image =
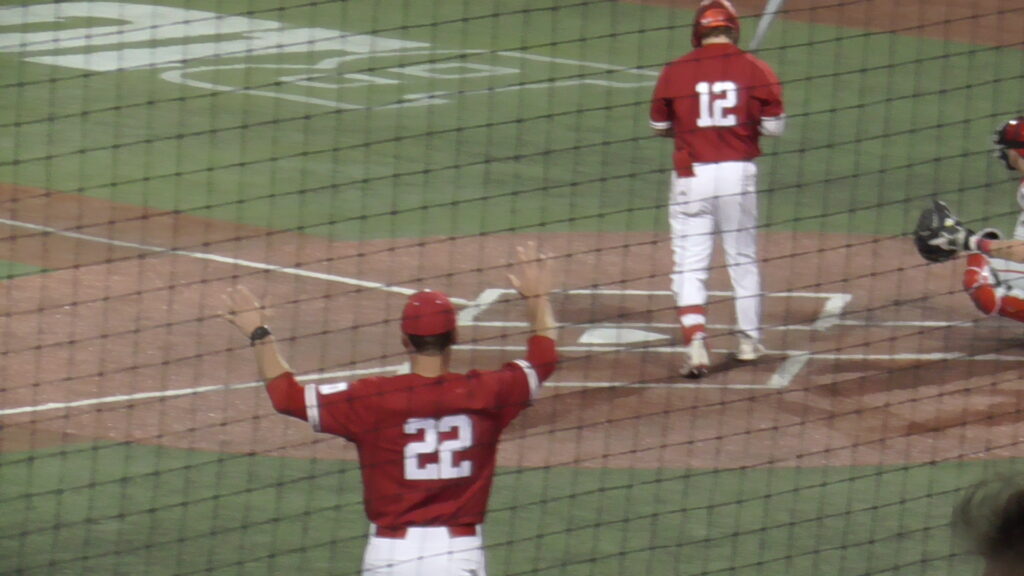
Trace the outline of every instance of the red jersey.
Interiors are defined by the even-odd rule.
[[[315,430],[344,437],[357,445],[364,488],[364,504],[368,519],[380,526],[395,528],[410,526],[450,526],[482,523],[492,483],[499,437],[507,425],[529,404],[553,370],[557,359],[553,340],[536,335],[528,341],[527,360],[516,360],[495,371],[472,371],[465,374],[449,373],[435,378],[415,374],[363,379],[350,383],[299,386],[291,373],[282,374],[266,385],[277,411],[307,420]]]
[[[691,176],[693,162],[703,163],[750,160],[762,154],[759,145],[761,119],[781,117],[784,113],[780,82],[768,64],[730,43],[704,45],[664,67],[655,88],[650,109],[650,125],[657,129],[673,128],[675,144],[674,165],[679,176]]]

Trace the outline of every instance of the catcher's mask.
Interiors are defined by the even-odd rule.
[[[700,47],[707,32],[714,28],[728,28],[734,31],[736,40],[738,40],[740,29],[739,19],[736,11],[728,0],[704,0],[699,7],[694,20],[691,42],[694,48]]]
[[[994,136],[994,142],[997,148],[995,155],[1001,159],[1009,170],[1017,170],[1014,166],[1010,164],[1006,149],[1024,150],[1024,116],[1020,116],[1007,122],[997,129]]]

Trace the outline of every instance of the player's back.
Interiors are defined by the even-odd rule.
[[[687,150],[693,162],[716,162],[752,159],[760,155],[759,140],[759,127],[762,116],[781,113],[781,96],[778,80],[767,65],[752,55],[731,44],[709,44],[695,50],[669,64],[663,72],[655,91],[655,98],[665,99],[671,108],[673,125],[678,148]]]
[[[354,425],[352,438],[359,450],[367,515],[378,525],[393,527],[405,526],[478,524],[482,522],[494,472],[497,444],[502,430],[529,403],[529,387],[519,383],[510,369],[490,372],[451,373],[432,378],[412,374],[386,378],[365,379],[352,384],[347,395],[349,409],[341,410]]]

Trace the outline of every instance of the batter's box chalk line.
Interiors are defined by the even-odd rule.
[[[622,345],[655,342],[672,338],[653,329],[678,329],[677,323],[625,323],[598,323],[573,325],[584,330],[574,346],[560,346],[559,350],[566,353],[647,352],[681,354],[684,348],[676,346],[665,346],[636,348]],[[712,383],[708,381],[690,381],[650,383],[550,381],[545,385],[555,387],[623,387],[700,388],[776,389],[787,388],[811,358],[807,351],[773,352],[787,357],[764,384],[737,383],[733,384]],[[814,298],[823,300],[822,309],[812,324],[773,327],[780,330],[826,330],[839,322],[843,310],[852,298],[852,294],[840,293],[783,292],[766,294],[769,298]],[[514,294],[514,289],[492,288],[485,290],[465,308],[459,312],[458,322],[462,326],[527,328],[529,323],[512,321],[482,321],[477,319],[504,296]],[[672,292],[660,290],[587,289],[561,291],[561,295],[593,296],[598,295],[620,296],[671,297]],[[520,346],[493,346],[468,344],[457,346],[461,349],[471,350],[520,351]],[[710,291],[711,296],[730,296],[731,292]],[[713,329],[730,327],[711,325]]]
[[[414,293],[415,289],[379,282],[304,269],[236,258],[205,252],[176,249],[108,238],[17,220],[0,218],[0,224],[68,238],[158,254],[166,254],[348,285],[405,296]],[[990,355],[971,357],[961,353],[922,355],[833,355],[811,354],[806,351],[770,351],[769,354],[780,354],[788,356],[765,384],[745,385],[741,384],[719,385],[697,382],[634,384],[614,382],[548,382],[549,386],[604,387],[629,385],[688,388],[713,387],[740,388],[785,388],[810,359],[825,358],[875,359],[970,360],[1024,361],[1023,357],[1003,355]],[[840,319],[844,309],[853,297],[849,293],[783,292],[765,294],[769,298],[791,297],[823,299],[822,310],[812,324],[767,327],[771,330],[826,330],[834,326],[911,326],[944,327],[974,326],[972,322],[867,322]],[[39,405],[0,409],[0,415],[62,409],[154,398],[183,396],[218,391],[243,389],[259,386],[262,382],[248,382],[239,384],[217,385],[49,403]],[[479,322],[475,319],[506,294],[513,294],[514,290],[503,288],[486,289],[473,301],[451,296],[452,303],[463,307],[458,316],[459,325],[523,328],[529,325],[522,322]],[[595,329],[616,330],[621,338],[644,338],[638,341],[656,341],[653,329],[677,327],[675,323],[618,323],[601,325],[579,325]],[[301,376],[300,380],[329,380],[376,373],[400,373],[408,370],[408,363],[393,366],[350,370]],[[672,296],[668,291],[595,289],[579,289],[559,292],[570,295],[602,295]],[[682,349],[678,347],[643,348],[643,350],[680,353]],[[597,347],[559,347],[564,351],[592,351]],[[632,351],[628,347],[602,346],[601,351]],[[589,338],[611,339],[612,333],[607,331]],[[515,347],[477,347],[481,349],[522,350]],[[730,296],[730,292],[710,291],[712,296]],[[713,325],[710,327],[728,329],[732,327]],[[463,349],[473,348],[459,345]]]

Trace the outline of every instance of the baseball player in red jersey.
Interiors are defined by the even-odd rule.
[[[674,137],[673,170],[671,177],[669,211],[673,257],[672,287],[687,354],[684,375],[697,378],[706,375],[710,361],[705,343],[707,291],[706,286],[716,231],[721,234],[730,279],[734,290],[738,332],[737,360],[754,361],[765,351],[760,342],[761,288],[756,239],[758,219],[756,188],[757,168],[753,160],[760,155],[759,136],[778,136],[784,131],[785,117],[779,80],[767,64],[737,47],[740,20],[728,0],[704,0],[697,11],[692,34],[693,51],[665,66],[655,87],[650,110],[650,125],[659,136]]]
[[[273,341],[260,303],[242,286],[228,294],[229,311],[224,315],[250,338],[268,394],[277,412],[308,421],[314,430],[343,437],[357,444],[364,489],[364,507],[371,524],[361,573],[368,576],[486,576],[482,537],[482,525],[494,474],[497,445],[501,432],[537,395],[544,381],[555,371],[555,320],[548,300],[550,273],[547,259],[532,246],[519,249],[519,276],[509,276],[513,285],[526,300],[534,334],[529,340],[525,359],[512,361],[497,371],[450,372],[451,347],[456,339],[456,312],[443,293],[428,291],[413,293],[404,307],[401,324],[403,342],[410,356],[411,374],[305,386],[298,384]]]
[[[1017,191],[1017,199],[1022,210],[1014,231],[1013,240],[1007,241],[1000,240],[1000,234],[995,229],[987,229],[974,233],[962,226],[956,218],[929,241],[928,245],[918,248],[926,258],[940,261],[962,252],[969,252],[966,269],[963,278],[963,286],[978,309],[987,315],[997,314],[1024,323],[1024,180],[1020,181]],[[999,156],[1009,170],[1024,175],[1024,115],[1005,123],[996,133]],[[928,254],[931,249],[946,251]]]

